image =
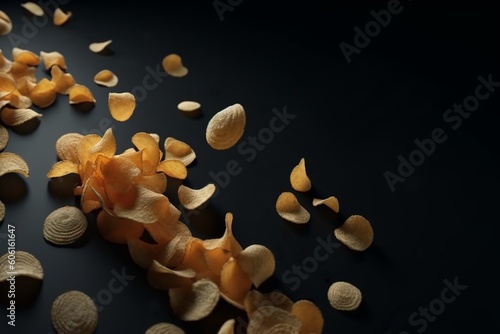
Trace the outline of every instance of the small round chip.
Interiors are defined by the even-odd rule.
[[[42,16],[44,15],[44,11],[43,10],[37,3],[31,2],[24,2],[26,3],[21,3],[21,6],[24,8],[33,15],[38,16]]]
[[[107,87],[112,87],[116,86],[118,82],[118,78],[112,71],[106,69],[99,71],[94,77],[94,82],[99,85]]]
[[[306,172],[305,159],[301,157],[299,164],[294,167],[290,175],[290,180],[292,188],[297,191],[301,192],[305,192],[310,190],[312,186],[311,182]]]
[[[193,210],[199,207],[205,203],[210,199],[214,193],[216,189],[215,183],[210,183],[202,188],[198,189],[193,189],[181,184],[178,189],[178,197],[180,202],[185,208],[189,210]]]
[[[0,36],[6,35],[11,32],[13,26],[10,18],[4,11],[0,10]]]
[[[328,290],[327,295],[328,300],[332,307],[338,310],[343,311],[352,311],[358,308],[362,300],[362,294],[360,290],[355,286],[350,283],[343,281],[339,281],[331,284]]]
[[[335,212],[338,213],[339,211],[339,202],[337,198],[333,196],[331,196],[329,197],[324,199],[320,199],[314,198],[312,202],[313,206],[318,206],[324,204]]]
[[[9,139],[9,134],[7,129],[2,125],[0,125],[0,151],[3,151],[6,147],[8,143]]]
[[[282,192],[278,198],[276,204],[276,210],[279,215],[284,219],[293,223],[300,224],[307,223],[310,219],[310,214],[298,201],[297,197],[291,192]]]
[[[53,21],[54,25],[59,26],[61,26],[65,24],[69,19],[72,15],[72,12],[68,11],[69,12],[65,12],[59,8],[57,8],[54,10],[53,17]]]
[[[183,77],[187,75],[188,73],[188,69],[183,65],[182,58],[177,54],[173,53],[164,57],[162,61],[162,65],[165,72],[171,76],[176,77]]]
[[[215,283],[208,279],[200,279],[192,284],[192,286],[179,288],[169,289],[170,304],[174,313],[183,321],[196,321],[207,317],[214,309],[220,298],[219,289]]]
[[[145,334],[185,334],[185,332],[179,327],[173,324],[165,322],[161,322],[153,325],[148,328],[145,332]]]
[[[102,52],[106,47],[112,43],[112,40],[108,40],[106,41],[100,42],[96,42],[89,44],[89,48],[91,52],[97,53]]]
[[[39,280],[43,280],[44,276],[43,268],[39,260],[35,256],[28,252],[20,250],[16,250],[15,254],[15,258],[14,271],[11,267],[8,260],[12,258],[9,253],[4,253],[0,258],[0,282],[4,282],[12,275],[8,272],[16,272],[15,277],[28,277]],[[1,206],[0,211],[1,213]]]
[[[56,245],[70,245],[76,243],[84,234],[87,228],[88,222],[86,217],[82,210],[74,206],[63,206],[51,212],[45,219],[43,229],[43,236],[46,241]]]
[[[370,223],[367,219],[360,215],[350,215],[342,225],[334,230],[334,233],[337,239],[349,248],[353,250],[359,251],[363,251],[367,249],[373,242],[374,234],[373,229]]]
[[[134,112],[136,107],[136,103],[135,96],[128,92],[114,93],[116,92],[110,92],[108,96],[108,108],[111,115],[115,120],[122,122],[126,121],[132,116]]]
[[[210,120],[206,129],[206,141],[211,147],[217,150],[225,150],[234,146],[241,138],[244,132],[246,124],[246,112],[241,104],[236,103],[227,107],[224,109],[216,113]]]
[[[68,333],[75,334],[91,334],[96,331],[98,322],[98,313],[96,305],[88,295],[80,291],[73,290],[61,294],[53,301],[51,309],[51,317],[53,326],[58,334]]]
[[[177,107],[180,111],[187,112],[193,112],[197,110],[201,107],[201,104],[197,102],[193,101],[181,101],[177,106]]]

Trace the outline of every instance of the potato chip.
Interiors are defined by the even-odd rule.
[[[196,321],[207,317],[214,309],[218,302],[220,297],[218,288],[216,284],[208,279],[200,279],[192,284],[191,286],[173,289],[169,289],[169,294],[170,304],[173,311],[182,321]]]
[[[197,110],[201,107],[200,103],[193,101],[181,101],[177,106],[177,107],[180,111],[187,112],[192,112]]]
[[[233,219],[233,215],[231,212],[227,212],[225,216],[225,230],[224,234],[221,238],[217,239],[207,239],[203,241],[203,245],[205,250],[213,250],[217,248],[220,248],[228,252],[233,256],[237,256],[242,250],[241,246],[234,236],[232,230]]]
[[[66,175],[74,173],[75,174],[79,174],[79,169],[78,164],[68,160],[62,160],[64,161],[59,161],[54,164],[53,165],[47,174],[47,178],[52,178],[66,176]]]
[[[51,66],[51,80],[55,85],[55,91],[60,94],[68,95],[71,90],[76,84],[75,80],[70,73],[66,73],[58,66]]]
[[[44,63],[45,68],[48,72],[53,66],[57,66],[61,69],[66,70],[67,68],[64,56],[60,53],[56,51],[50,52],[46,52],[42,51],[41,50],[40,55]]]
[[[72,245],[81,239],[87,228],[88,222],[86,217],[82,210],[74,206],[63,206],[51,212],[45,219],[43,227],[43,236],[46,241],[56,245]]]
[[[145,334],[185,334],[185,332],[180,328],[173,324],[165,322],[161,322],[153,325],[148,328],[145,332]]]
[[[247,334],[279,333],[290,333],[299,334],[301,327],[301,321],[290,312],[274,306],[270,305],[268,306],[261,306],[255,311],[249,319],[247,330]]]
[[[265,246],[257,244],[252,244],[242,250],[239,254],[235,256],[235,261],[239,264],[241,268],[249,277],[255,287],[259,287],[264,281],[273,275],[275,268],[275,259],[273,253]]]
[[[69,91],[69,102],[70,104],[89,103],[95,103],[96,101],[92,93],[89,88],[84,85],[78,84],[74,84]]]
[[[164,142],[165,156],[164,160],[180,160],[186,166],[190,165],[196,158],[196,154],[192,148],[186,143],[172,137],[167,137]]]
[[[35,66],[39,65],[40,61],[40,57],[31,51],[15,47],[12,50],[13,61],[20,63],[30,66]]]
[[[166,290],[185,287],[191,287],[192,281],[196,275],[195,271],[191,269],[175,270],[169,268],[161,264],[156,260],[154,260],[148,270],[148,283],[154,288],[160,290]]]
[[[90,52],[91,51],[95,53],[99,53],[103,51],[106,47],[112,43],[112,40],[106,40],[108,41],[98,42],[94,42],[90,44],[89,45]]]
[[[61,294],[53,301],[51,309],[51,317],[53,326],[57,333],[69,333],[92,334],[96,331],[98,322],[98,314],[97,307],[93,300],[86,294],[77,290],[71,290]]]
[[[342,281],[338,281],[331,284],[327,292],[327,297],[329,302],[332,307],[338,310],[343,311],[352,311],[358,308],[362,300],[362,294],[360,290],[355,286],[348,282]]]
[[[43,10],[37,3],[31,2],[24,2],[26,3],[21,3],[21,6],[24,8],[33,15],[38,16],[42,16],[44,15],[44,11]]]
[[[44,115],[38,113],[31,109],[16,109],[5,107],[0,111],[0,118],[2,122],[6,125],[11,126],[17,126],[25,123],[35,118],[40,118]]]
[[[0,73],[6,73],[10,71],[12,67],[12,61],[4,57],[2,50],[0,48]],[[1,29],[1,22],[2,20],[0,16],[0,18],[0,31]]]
[[[6,73],[0,73],[0,99],[1,99],[8,96],[8,95],[12,93],[16,90],[17,84],[16,80],[10,75]]]
[[[234,104],[216,113],[210,120],[206,129],[206,142],[213,148],[219,150],[223,150],[231,148],[239,141],[243,134],[246,124],[246,116],[244,108],[241,104]]]
[[[276,203],[276,210],[279,215],[284,219],[293,223],[300,224],[307,223],[310,219],[310,214],[298,201],[297,197],[291,192],[282,192],[279,196]]]
[[[135,110],[136,106],[136,101],[134,95],[128,92],[116,93],[110,92],[108,96],[108,108],[111,115],[114,119],[118,121],[123,122],[129,119],[133,114]]]
[[[29,177],[29,167],[25,160],[22,157],[15,153],[7,152],[0,152],[0,176],[4,175],[8,173],[18,173],[24,175],[25,177]]]
[[[211,183],[201,188],[197,189],[193,189],[181,184],[178,189],[178,197],[180,202],[185,208],[189,210],[193,210],[199,207],[205,203],[210,199],[214,193],[216,189],[215,184]]]
[[[320,309],[316,304],[308,300],[299,300],[294,303],[291,312],[295,316],[303,323],[299,334],[321,333],[323,332],[324,322],[324,318]]]
[[[359,251],[363,251],[367,249],[373,242],[374,234],[373,229],[370,223],[367,219],[360,215],[350,215],[342,225],[334,230],[334,233],[337,239],[349,248],[353,250]]]
[[[3,221],[5,217],[5,213],[6,211],[4,203],[1,200],[0,203],[0,222],[2,222]]]
[[[335,212],[338,213],[339,211],[339,202],[337,198],[333,196],[330,196],[330,197],[323,199],[314,198],[312,201],[313,206],[318,206],[324,204]]]
[[[31,92],[35,87],[37,84],[37,82],[31,80],[30,78],[26,77],[22,77],[17,80],[17,89],[21,95],[28,96],[30,96]]]
[[[184,180],[182,179],[186,179],[188,173],[186,167],[183,162],[182,162],[178,160],[164,160],[158,164],[156,170],[157,172],[161,172],[173,178]]]
[[[11,32],[13,26],[10,18],[4,11],[0,10],[0,36],[6,35]]]
[[[227,319],[222,325],[217,334],[234,334],[235,323],[235,319]]]
[[[84,137],[81,133],[69,132],[71,133],[66,133],[60,136],[56,141],[55,148],[57,155],[60,160],[68,160],[75,163],[79,163],[78,158],[77,147],[80,141]]]
[[[182,58],[177,54],[173,53],[168,55],[163,58],[162,63],[163,68],[168,75],[175,77],[183,77],[187,75],[188,73],[188,69],[183,65]]]
[[[56,99],[55,83],[54,83],[46,78],[42,78],[35,86],[31,91],[29,96],[35,105],[40,108],[46,108],[54,103]]]
[[[294,167],[290,175],[290,182],[293,189],[297,191],[304,192],[308,191],[312,188],[311,182],[308,176],[307,176],[305,164],[305,159],[301,157],[299,164]]]
[[[53,21],[54,25],[59,26],[61,26],[65,24],[69,19],[72,15],[72,12],[68,11],[69,12],[65,12],[59,8],[57,8],[54,10],[53,17]]]
[[[94,77],[94,82],[99,85],[107,87],[112,87],[116,86],[118,82],[118,78],[112,71],[106,69],[99,71]]]
[[[260,307],[265,306],[273,306],[278,307],[286,311],[291,312],[294,302],[287,296],[281,292],[277,290],[265,293],[263,293],[255,289],[251,289],[246,295],[244,301],[244,308],[246,312],[249,319],[255,311]]]
[[[144,225],[140,223],[126,219],[113,217],[109,213],[102,209],[97,216],[96,221],[97,228],[101,236],[106,240],[113,243],[120,244],[127,244],[127,240],[132,239],[139,239],[144,231]]]
[[[10,106],[16,109],[28,109],[32,106],[32,102],[30,98],[27,96],[22,95],[17,89],[15,91],[11,93],[8,97]]]
[[[248,275],[241,267],[238,262],[236,262],[233,258],[225,263],[220,274],[220,291],[227,297],[238,302],[239,304],[243,304],[244,298],[247,292],[251,289],[252,283]]]
[[[0,151],[3,151],[6,147],[8,143],[9,139],[9,135],[8,131],[4,126],[0,124]]]
[[[13,276],[20,277],[27,277],[32,278],[38,280],[43,280],[44,276],[43,268],[39,260],[32,254],[28,252],[21,250],[16,250],[15,257],[15,269],[13,270],[9,268],[9,264],[8,257],[10,260],[9,253],[4,253],[0,258],[0,282],[4,282],[12,275],[8,272],[13,272],[17,273]]]

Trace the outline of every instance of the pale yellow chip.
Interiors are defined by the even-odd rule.
[[[64,56],[60,53],[56,51],[48,52],[40,51],[40,55],[44,63],[44,65],[46,70],[50,70],[53,66],[57,66],[64,70],[68,69],[67,68]]]
[[[99,42],[94,42],[88,45],[91,52],[97,53],[102,52],[106,47],[112,43],[112,40],[105,40],[107,41]]]
[[[23,49],[16,47],[15,46],[12,50],[12,54],[13,58],[14,61],[20,63],[30,66],[38,66],[40,62],[40,57],[34,53],[32,51]]]
[[[164,142],[165,156],[164,160],[179,160],[186,166],[190,165],[196,158],[196,154],[192,148],[186,143],[172,137],[167,137]]]
[[[51,80],[55,85],[55,91],[60,94],[68,95],[71,89],[75,86],[76,82],[72,75],[70,73],[66,73],[58,66],[51,66]]]
[[[324,322],[324,318],[320,309],[316,304],[311,301],[303,299],[303,300],[296,301],[293,305],[291,312],[294,316],[301,320],[302,324],[300,334],[308,334],[315,333],[319,334],[323,332]]]
[[[0,176],[10,173],[16,173],[24,175],[25,177],[29,177],[29,167],[25,160],[22,157],[15,153],[7,152],[0,152]]]
[[[186,166],[181,161],[177,160],[164,160],[157,165],[157,167],[156,171],[158,172],[162,172],[170,177],[183,180],[184,179],[186,179],[188,173],[187,170]]]
[[[0,202],[0,222],[2,222],[4,220],[5,216],[6,209],[4,204],[1,200]]]
[[[53,17],[53,21],[54,25],[59,26],[61,26],[65,24],[69,19],[72,15],[72,12],[69,11],[65,12],[59,8],[57,8],[54,10]]]
[[[114,93],[116,92],[110,92],[108,95],[108,108],[111,115],[114,119],[118,121],[123,122],[127,121],[133,114],[135,110],[136,106],[136,101],[134,95],[128,92]]]
[[[179,327],[173,324],[165,322],[160,322],[162,323],[157,323],[149,327],[145,332],[145,334],[185,334],[185,332]]]
[[[57,155],[60,160],[67,160],[78,164],[78,153],[77,148],[80,142],[84,136],[80,133],[70,132],[71,133],[66,133],[62,135],[57,139],[55,144],[55,148]]]
[[[85,293],[77,290],[72,290],[60,294],[53,302],[51,308],[51,317],[53,326],[57,333],[68,333],[91,334],[95,333],[98,323],[98,312],[97,307],[93,300]]]
[[[2,51],[0,48],[0,73],[6,73],[10,71],[12,67],[12,61],[4,56]],[[1,25],[1,21],[2,19],[0,17],[0,27]],[[0,28],[1,30],[1,26]]]
[[[301,327],[301,321],[290,312],[275,306],[269,305],[259,307],[252,315],[249,319],[247,330],[247,334],[279,333],[299,334]]]
[[[187,75],[188,73],[188,69],[183,65],[182,58],[177,54],[173,53],[164,57],[162,61],[162,65],[165,72],[171,76],[176,77],[183,77]]]
[[[330,304],[334,309],[342,311],[352,311],[358,308],[361,303],[362,299],[362,294],[359,288],[348,282],[342,281],[338,281],[331,284],[327,292],[327,297]]]
[[[0,282],[4,282],[13,274],[8,274],[11,272],[15,273],[14,276],[19,277],[28,277],[33,278],[37,280],[43,280],[44,276],[43,268],[39,260],[32,254],[26,251],[20,250],[16,250],[15,255],[15,263],[12,270],[10,267],[9,260],[12,259],[8,252],[4,253],[0,258]]]
[[[2,122],[6,125],[11,126],[16,126],[21,125],[33,119],[42,117],[42,114],[38,113],[31,109],[16,109],[5,107],[0,111],[0,118]]]
[[[250,279],[255,287],[259,287],[263,282],[273,275],[275,268],[275,259],[273,254],[269,248],[259,244],[253,244],[248,246],[235,256],[235,260]]]
[[[370,223],[367,219],[360,215],[350,215],[342,225],[334,230],[335,237],[341,242],[349,248],[353,250],[359,251],[363,251],[367,249],[372,243],[374,238],[374,232],[372,227]]]
[[[13,26],[10,18],[4,11],[0,10],[0,36],[6,35],[11,32]]]
[[[169,289],[168,295],[169,293],[170,304],[174,314],[184,321],[195,321],[200,320],[210,315],[215,308],[220,298],[219,290],[216,284],[208,279],[200,279],[192,284],[191,286],[173,289]]]
[[[213,148],[219,150],[225,150],[234,146],[241,138],[244,132],[246,124],[246,114],[242,105],[237,103],[230,106],[216,113],[209,121],[206,130],[206,142]]]
[[[312,205],[314,206],[325,205],[337,213],[339,212],[339,202],[337,198],[333,196],[328,197],[323,199],[314,198],[312,201]]]
[[[234,334],[235,326],[235,319],[227,319],[222,325],[217,334]]]
[[[43,236],[45,240],[55,245],[72,245],[81,239],[87,229],[88,223],[87,218],[81,209],[74,206],[64,206],[54,210],[45,218],[43,228]]]
[[[310,179],[307,174],[306,169],[305,163],[305,159],[301,157],[299,164],[294,167],[291,172],[290,177],[290,182],[293,189],[300,192],[305,192],[310,190],[312,186]]]
[[[107,87],[113,87],[117,85],[118,83],[118,78],[112,71],[106,69],[99,71],[94,77],[94,82],[99,85]]]
[[[310,219],[310,214],[299,202],[296,196],[291,192],[282,192],[277,199],[275,207],[278,214],[284,219],[293,223],[300,224],[307,223]]]
[[[30,97],[34,105],[40,108],[46,108],[53,104],[56,99],[56,85],[54,82],[50,81],[46,78],[42,78],[33,88],[30,93]]]
[[[69,103],[71,104],[88,103],[95,103],[96,101],[93,94],[89,88],[84,85],[78,84],[74,84],[69,91]]]
[[[180,111],[187,112],[193,112],[200,109],[201,105],[200,103],[193,101],[181,101],[177,106],[177,107]]]
[[[21,6],[27,10],[27,11],[36,16],[42,16],[44,15],[44,11],[43,10],[37,3],[31,2],[24,2],[26,3],[21,3]]]
[[[205,186],[201,188],[197,189],[190,188],[186,186],[181,184],[178,189],[178,197],[180,202],[185,208],[189,210],[193,210],[199,207],[208,201],[212,196],[215,192],[216,188],[215,184],[210,183]]]
[[[263,293],[255,289],[251,289],[246,295],[244,301],[244,309],[246,312],[249,319],[255,311],[260,307],[265,306],[273,306],[278,307],[286,311],[291,312],[294,302],[287,296],[279,290],[274,290],[270,292]]]
[[[0,73],[0,99],[7,97],[16,90],[17,84],[15,78],[10,75],[6,73]]]
[[[4,126],[0,124],[0,151],[3,151],[6,147],[8,143],[9,139],[9,135],[8,131]]]

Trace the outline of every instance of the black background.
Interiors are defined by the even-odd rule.
[[[260,243],[273,250],[277,263],[275,275],[259,288],[262,292],[280,289],[293,300],[310,299],[321,308],[325,320],[324,333],[416,333],[420,327],[409,324],[408,317],[440,296],[446,279],[468,286],[426,329],[426,333],[483,332],[496,324],[495,318],[499,312],[496,268],[498,227],[496,218],[498,177],[497,121],[498,92],[494,93],[454,131],[442,118],[445,111],[474,93],[480,75],[500,82],[497,13],[493,8],[456,2],[442,5],[420,1],[401,1],[402,11],[348,63],[338,46],[342,41],[353,45],[356,25],[362,29],[373,18],[369,13],[387,8],[386,0],[363,5],[322,4],[318,1],[269,5],[263,2],[243,1],[220,19],[211,2],[108,2],[99,4],[73,0],[59,6],[74,13],[66,25],[57,28],[49,21],[28,32],[27,24],[35,19],[21,9],[20,2],[2,1],[0,8],[12,18],[13,33],[27,38],[15,46],[7,36],[0,37],[0,48],[10,60],[13,46],[34,51],[61,51],[75,80],[91,89],[97,102],[92,110],[84,112],[68,104],[67,96],[58,96],[56,103],[46,109],[32,108],[44,114],[37,128],[25,134],[10,130],[10,141],[5,151],[20,154],[30,166],[30,178],[8,175],[0,178],[0,197],[8,209],[0,230],[4,237],[8,224],[16,225],[16,248],[37,255],[46,273],[39,295],[29,307],[16,309],[16,328],[8,327],[4,308],[0,314],[0,333],[54,333],[50,319],[51,302],[61,293],[77,288],[94,298],[122,268],[135,277],[99,314],[98,333],[142,333],[153,324],[164,321],[175,323],[190,333],[215,333],[225,320],[237,317],[237,326],[243,327],[246,319],[242,312],[222,301],[210,317],[195,323],[181,323],[170,310],[167,293],[150,288],[144,271],[132,262],[125,247],[104,242],[93,224],[95,215],[90,213],[88,238],[83,246],[75,248],[53,247],[42,238],[43,219],[55,208],[78,203],[73,196],[61,196],[52,191],[46,174],[57,158],[53,147],[58,137],[66,132],[104,133],[99,124],[111,120],[106,103],[108,92],[133,91],[169,52],[181,55],[189,73],[185,78],[166,77],[139,102],[134,115],[125,123],[111,121],[120,151],[130,147],[132,134],[142,131],[178,138],[190,144],[198,155],[184,184],[197,188],[213,181],[209,173],[222,171],[232,159],[243,169],[197,214],[184,219],[196,237],[219,237],[223,232],[225,212],[234,213],[234,234],[243,246]],[[212,114],[234,103],[242,103],[248,116],[243,142],[268,127],[275,108],[297,116],[252,159],[239,153],[236,147],[226,151],[213,151],[205,141],[205,128]],[[375,232],[374,244],[361,255],[341,246],[295,289],[281,278],[285,272],[314,254],[318,238],[325,240],[350,214],[361,214],[371,221]],[[273,209],[281,191],[292,191],[288,174],[303,156],[314,188],[308,193],[295,193],[312,218],[306,226],[296,226],[281,219]],[[448,138],[392,192],[383,175],[387,171],[397,173],[399,154],[407,158],[416,147],[413,141],[428,138],[434,128],[442,128]],[[344,314],[331,308],[325,296],[330,283],[340,280],[350,281],[363,291],[363,303],[358,311]],[[120,81],[115,88],[95,86],[93,76],[102,69],[114,70]],[[311,204],[312,197],[337,196],[341,209],[338,215]],[[201,117],[193,119],[178,111],[175,105],[185,99],[202,103]],[[112,39],[108,54],[94,54],[87,49],[90,43]],[[166,194],[174,201],[176,181],[171,180]],[[0,252],[7,251],[6,238],[0,238]],[[48,76],[39,65],[37,78]],[[24,185],[25,193],[13,192]]]

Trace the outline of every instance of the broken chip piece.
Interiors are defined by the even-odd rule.
[[[98,314],[97,307],[93,300],[85,293],[77,290],[72,290],[60,294],[53,302],[51,308],[51,318],[53,326],[57,333],[69,333],[92,334],[96,331],[98,322]]]
[[[51,212],[45,219],[43,227],[43,236],[46,241],[56,245],[71,245],[78,241],[82,237],[86,230],[88,225],[87,219],[82,210],[74,206],[63,206]]]
[[[302,224],[307,223],[310,219],[310,214],[298,201],[297,197],[291,192],[282,192],[279,196],[276,203],[275,207],[278,214],[284,219],[297,224]]]
[[[338,240],[351,249],[358,251],[363,251],[367,249],[373,242],[374,234],[373,229],[370,223],[367,219],[360,215],[350,215],[342,225],[334,230],[334,234]]]
[[[21,6],[27,10],[27,11],[33,15],[38,16],[42,16],[44,15],[44,11],[43,10],[37,3],[31,2],[24,2],[26,3],[21,3]]]
[[[246,124],[246,116],[244,108],[241,104],[236,103],[216,113],[210,120],[207,125],[206,132],[206,142],[213,148],[219,150],[225,150],[231,148],[239,141],[243,134]]]
[[[188,73],[188,69],[183,65],[182,58],[177,54],[173,53],[164,57],[162,61],[162,65],[165,72],[171,76],[176,77],[183,77],[187,75]]]
[[[118,78],[112,71],[106,69],[99,71],[94,77],[94,82],[99,85],[107,87],[112,87],[116,86],[118,82]]]
[[[120,93],[110,92],[108,95],[108,108],[111,115],[115,120],[122,122],[126,121],[132,116],[134,112],[136,107],[136,103],[135,96],[128,92],[124,92]]]
[[[178,197],[180,202],[185,208],[189,210],[193,210],[199,207],[205,203],[210,199],[214,193],[216,189],[215,183],[210,183],[205,186],[201,188],[197,189],[190,188],[186,186],[181,184],[178,189]]]
[[[89,45],[90,52],[91,51],[95,53],[99,53],[103,51],[106,47],[112,43],[112,40],[105,40],[107,41],[99,42],[94,42],[90,44]]]
[[[314,198],[312,201],[313,206],[318,206],[324,204],[335,212],[338,213],[339,211],[339,202],[337,198],[333,196],[330,196],[330,197],[323,199]]]
[[[305,159],[301,157],[299,164],[294,167],[291,172],[290,177],[290,182],[293,189],[300,192],[305,192],[310,190],[312,186],[309,178],[306,171],[305,163]]]
[[[343,281],[338,281],[333,283],[332,283],[327,292],[327,297],[330,304],[333,308],[342,311],[352,311],[358,308],[362,300],[362,294],[360,290],[355,286],[350,283]]]
[[[11,32],[13,26],[10,18],[4,11],[0,10],[0,36],[6,35]]]
[[[53,21],[54,25],[59,26],[61,26],[65,24],[69,19],[72,15],[72,12],[68,11],[69,12],[65,12],[59,8],[57,8],[54,10],[53,17]]]

